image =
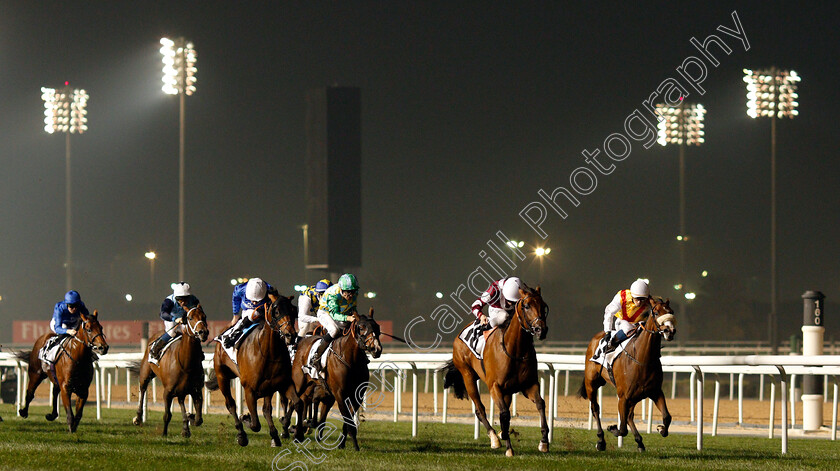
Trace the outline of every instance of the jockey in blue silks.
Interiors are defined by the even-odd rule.
[[[276,289],[259,278],[251,278],[245,283],[234,286],[232,299],[233,317],[231,324],[235,324],[233,331],[224,339],[223,344],[225,348],[231,348],[238,342],[245,330],[259,320],[265,313],[269,306],[279,294]]]
[[[79,293],[74,290],[70,290],[64,295],[64,300],[55,304],[54,311],[50,325],[51,330],[60,336],[71,336],[75,335],[81,320],[81,314],[87,316],[90,314],[86,306],[82,301]]]
[[[161,306],[160,317],[164,322],[164,332],[154,343],[150,351],[150,356],[158,360],[162,349],[170,340],[181,335],[183,329],[182,325],[185,321],[185,317],[188,310],[198,305],[200,300],[191,293],[191,286],[187,283],[182,281],[173,285],[173,293],[165,298]]]

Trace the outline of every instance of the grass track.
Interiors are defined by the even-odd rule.
[[[146,427],[136,427],[131,424],[132,410],[104,409],[101,423],[91,418],[95,413],[95,407],[87,408],[77,434],[68,434],[62,417],[52,424],[45,421],[46,407],[31,407],[29,420],[15,417],[13,406],[0,404],[0,415],[6,420],[0,424],[0,470],[123,469],[135,471],[184,469],[209,470],[271,470],[274,458],[283,450],[293,450],[276,461],[274,469],[293,469],[295,460],[307,466],[296,469],[318,469],[367,471],[405,469],[428,471],[435,470],[539,469],[590,470],[751,470],[838,469],[840,465],[840,444],[824,440],[789,440],[789,455],[780,455],[780,440],[757,437],[704,437],[704,451],[695,451],[695,435],[673,435],[663,439],[656,434],[643,436],[648,450],[644,455],[637,452],[632,438],[625,439],[625,448],[616,449],[616,440],[608,434],[608,451],[598,453],[594,448],[595,437],[592,431],[557,428],[550,454],[541,454],[536,449],[540,432],[535,428],[519,429],[513,444],[517,457],[505,458],[502,450],[490,450],[488,439],[472,440],[472,425],[420,423],[419,438],[410,438],[410,423],[364,422],[360,430],[361,452],[338,450],[329,451],[310,441],[307,445],[308,454],[301,451],[290,441],[284,439],[282,449],[270,448],[264,421],[262,432],[249,434],[250,446],[242,448],[235,444],[232,421],[228,416],[207,415],[204,425],[193,429],[192,439],[180,437],[180,413],[173,416],[168,439],[161,436],[161,412],[151,412]],[[323,461],[315,465],[313,458]]]

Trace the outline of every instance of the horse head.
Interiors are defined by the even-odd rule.
[[[292,297],[278,296],[276,300],[270,305],[267,321],[269,326],[272,330],[281,334],[284,338],[287,345],[291,345],[297,335],[295,324],[297,317],[297,308],[291,303]]]
[[[651,303],[652,317],[654,317],[657,325],[657,330],[667,342],[673,340],[676,334],[676,322],[673,309],[669,306],[669,298],[663,301],[662,298],[653,298]]]
[[[521,316],[520,321],[522,328],[540,340],[544,340],[548,332],[547,321],[548,307],[541,297],[541,291],[539,285],[534,289],[526,287],[520,289],[520,300],[516,303],[515,310],[517,316]]]
[[[103,355],[108,353],[109,346],[105,339],[102,326],[98,320],[98,311],[94,310],[93,314],[87,315],[81,313],[81,319],[82,323],[78,331],[77,336],[86,346],[92,349],[95,353]]]
[[[374,319],[374,310],[371,306],[368,316],[358,315],[358,321],[354,322],[353,328],[354,335],[359,346],[364,351],[369,353],[375,358],[379,358],[382,352],[382,347],[380,339],[380,327]]]
[[[192,308],[187,311],[186,318],[187,332],[201,342],[206,341],[209,335],[209,330],[205,314],[200,304],[196,305],[198,306]]]

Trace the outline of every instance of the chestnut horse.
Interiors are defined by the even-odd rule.
[[[139,377],[140,393],[137,415],[133,420],[134,425],[142,425],[143,419],[144,401],[149,383],[155,376],[159,377],[164,388],[164,425],[162,435],[167,436],[168,426],[172,416],[171,409],[172,400],[177,397],[181,410],[183,419],[182,436],[190,437],[190,423],[197,427],[203,423],[202,412],[204,379],[202,342],[206,341],[209,333],[205,314],[200,304],[188,310],[184,318],[184,332],[176,342],[162,354],[157,364],[149,363],[149,352],[153,342],[148,345],[140,367]],[[184,401],[187,395],[192,396],[196,414],[187,414]]]
[[[95,310],[90,316],[81,315],[81,322],[75,335],[63,346],[55,361],[55,376],[50,376],[50,380],[57,386],[53,390],[52,401],[53,411],[45,416],[48,421],[57,419],[57,397],[60,391],[70,433],[75,432],[82,417],[84,407],[88,396],[90,385],[94,375],[94,354],[106,354],[109,348],[98,319],[98,311]],[[25,404],[19,411],[21,417],[27,418],[29,405],[39,384],[49,376],[43,370],[38,354],[48,338],[56,336],[54,332],[47,332],[37,339],[32,350],[19,352],[16,356],[20,359],[28,362],[28,370],[29,382],[26,393]],[[71,403],[71,394],[76,394],[76,406],[74,415]]]
[[[676,332],[673,313],[668,301],[661,298],[651,298],[651,315],[637,327],[637,333],[625,344],[625,348],[614,361],[612,368],[614,383],[618,397],[619,426],[612,425],[607,429],[617,437],[626,437],[628,424],[634,436],[640,452],[645,450],[642,438],[634,423],[634,408],[637,403],[647,398],[652,399],[661,413],[663,422],[657,428],[662,437],[667,437],[671,419],[662,390],[663,374],[660,358],[661,342],[663,336],[669,341],[673,339]],[[613,383],[608,370],[598,363],[590,361],[595,352],[604,333],[599,331],[591,340],[587,349],[584,379],[579,392],[580,397],[590,400],[591,410],[597,422],[597,450],[602,451],[606,449],[606,444],[600,418],[600,409],[597,399],[597,390],[608,382]]]
[[[548,309],[541,296],[540,287],[532,289],[526,287],[520,290],[521,299],[515,304],[515,312],[508,321],[493,332],[486,341],[482,360],[477,359],[463,341],[457,338],[454,343],[453,358],[444,368],[446,370],[444,388],[452,386],[457,398],[464,399],[465,391],[475,405],[475,414],[487,431],[491,442],[491,448],[500,448],[499,438],[487,418],[485,408],[481,400],[477,382],[478,378],[487,384],[492,398],[499,407],[499,418],[501,429],[501,439],[506,441],[506,456],[513,456],[509,432],[511,399],[514,393],[521,392],[534,403],[540,415],[542,438],[537,449],[542,452],[548,452],[548,430],[544,400],[540,397],[536,354],[534,344],[534,337],[544,340],[548,329],[546,320]]]
[[[257,413],[257,399],[263,398],[263,415],[268,423],[272,446],[280,446],[281,442],[271,414],[272,410],[271,400],[274,393],[279,392],[281,396],[290,397],[293,403],[298,401],[291,378],[291,361],[287,346],[297,334],[295,327],[297,309],[291,302],[291,297],[278,296],[272,303],[268,310],[266,322],[262,322],[241,343],[237,351],[237,363],[232,362],[219,341],[215,347],[214,362],[215,373],[206,384],[210,390],[220,389],[224,397],[227,409],[234,419],[238,445],[245,446],[249,443],[243,425],[246,420],[251,431],[257,432],[262,428]],[[237,417],[236,405],[231,392],[231,380],[238,376],[245,393],[245,402],[250,413]]]
[[[355,450],[359,450],[355,417],[359,407],[364,400],[370,375],[366,353],[370,353],[375,359],[381,355],[380,328],[374,319],[374,311],[371,307],[368,316],[359,315],[359,320],[352,322],[343,335],[332,342],[327,353],[325,389],[334,399],[342,416],[343,428],[338,448],[344,448],[348,435],[352,442]],[[303,372],[302,368],[308,360],[309,352],[318,337],[307,337],[299,342],[292,369],[295,390],[298,397],[308,392],[309,388],[314,388],[317,381]],[[298,425],[295,429],[295,440],[303,442],[305,430],[303,423],[305,401],[299,400],[294,404]]]

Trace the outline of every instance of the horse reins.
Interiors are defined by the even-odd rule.
[[[517,302],[517,306],[515,309],[515,316],[520,319],[520,328],[527,333],[533,336],[535,333],[533,325],[527,321],[522,313],[522,309],[518,306],[527,298],[522,298]],[[518,362],[522,362],[528,357],[529,353],[526,350],[526,353],[520,357],[513,357],[507,350],[504,340],[504,334],[503,332],[500,342],[504,353],[511,359]],[[528,325],[528,330],[523,326]],[[537,319],[538,321],[541,317],[541,314]]]

